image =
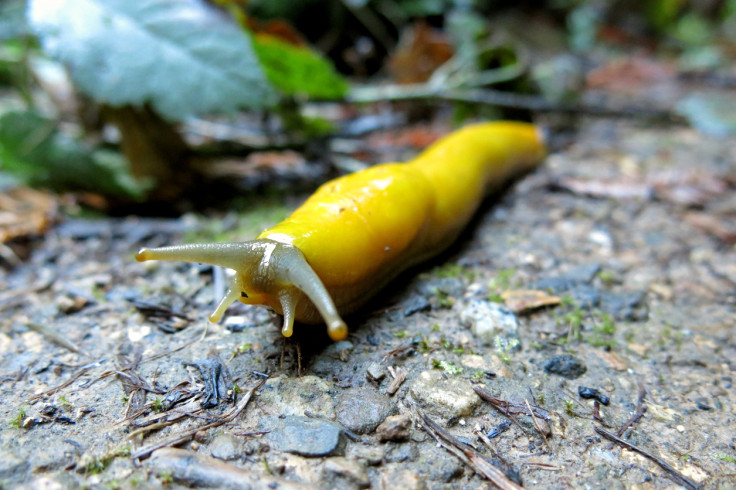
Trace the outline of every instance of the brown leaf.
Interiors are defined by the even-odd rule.
[[[423,21],[414,23],[409,30],[402,35],[398,48],[389,62],[389,68],[397,82],[405,84],[412,83],[419,83],[427,81],[434,71],[453,56],[453,50],[447,38],[443,33],[432,28]]]
[[[50,193],[21,187],[17,187],[0,193],[0,243],[4,243],[14,238],[32,235],[42,234],[57,216],[58,206],[56,196]]]
[[[521,313],[547,306],[554,306],[560,304],[561,298],[551,295],[544,291],[540,290],[508,290],[501,293],[501,296],[507,306],[516,313]]]

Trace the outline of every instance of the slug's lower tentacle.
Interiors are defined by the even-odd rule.
[[[293,334],[293,328],[295,317],[295,313],[298,302],[298,295],[293,291],[285,289],[279,293],[279,300],[282,307],[283,315],[284,319],[283,320],[282,333],[284,337],[291,337]]]
[[[231,284],[224,297],[220,301],[214,312],[209,316],[209,320],[214,323],[218,322],[228,307],[240,298],[243,293],[243,288],[238,274],[232,278]]]

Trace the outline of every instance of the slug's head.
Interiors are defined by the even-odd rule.
[[[300,302],[311,300],[326,323],[330,338],[336,341],[345,339],[347,335],[347,326],[341,318],[329,293],[300,250],[294,246],[266,239],[259,239],[240,243],[193,244],[140,250],[136,255],[137,261],[156,260],[177,260],[223,266],[237,271],[228,290],[210,317],[213,322],[218,321],[228,306],[237,300],[247,304],[261,304],[284,312],[283,336],[292,336],[295,315]]]

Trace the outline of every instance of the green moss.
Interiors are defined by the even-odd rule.
[[[19,410],[15,417],[14,417],[9,421],[9,425],[16,428],[22,428],[23,422],[27,416],[27,406],[22,406]]]
[[[432,271],[433,275],[438,278],[464,278],[470,281],[474,281],[476,274],[473,270],[461,265],[453,263],[447,263],[436,267]]]
[[[463,368],[458,366],[451,362],[443,360],[432,359],[431,364],[434,369],[439,369],[443,370],[446,374],[451,375],[457,375],[463,373]]]

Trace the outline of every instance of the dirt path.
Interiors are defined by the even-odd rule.
[[[282,342],[276,317],[260,309],[234,309],[224,324],[206,326],[214,295],[211,269],[181,264],[137,264],[131,254],[138,246],[178,242],[192,221],[68,221],[46,234],[26,263],[0,276],[1,368],[0,480],[6,486],[93,487],[122,488],[160,486],[279,487],[476,488],[487,482],[472,466],[441,447],[427,431],[427,417],[459,442],[466,458],[489,457],[509,480],[530,488],[671,488],[675,485],[709,488],[736,488],[736,271],[735,232],[736,139],[708,139],[687,128],[649,128],[622,123],[590,121],[570,148],[549,157],[547,164],[483,211],[474,230],[443,261],[401,281],[373,305],[374,312],[352,320],[349,341],[332,344],[308,331],[299,342]],[[605,439],[595,428],[614,433],[639,412],[621,438],[667,463],[671,472],[644,456]],[[202,373],[219,399],[239,390],[236,405],[221,399],[216,407],[202,410]],[[518,307],[519,290],[535,290],[531,299],[553,305],[515,314],[501,304]],[[502,401],[495,406],[476,395],[474,384]],[[148,450],[179,436],[178,449]],[[246,404],[246,395],[264,379],[259,372],[270,376]],[[137,300],[170,309],[146,307]],[[527,414],[534,405],[536,421]]]

